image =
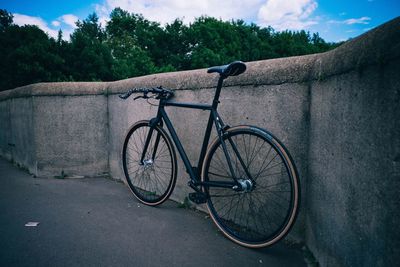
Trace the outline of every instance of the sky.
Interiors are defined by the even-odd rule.
[[[14,23],[19,25],[32,24],[36,25],[51,36],[56,38],[59,28],[64,32],[64,38],[68,39],[69,34],[73,32],[76,21],[85,19],[89,14],[96,12],[104,27],[109,19],[109,14],[114,8],[119,7],[132,13],[139,13],[149,20],[158,22],[164,25],[179,17],[186,23],[192,23],[195,18],[205,15],[224,20],[241,19],[249,23],[254,23],[262,27],[271,26],[276,30],[305,30],[313,33],[318,32],[323,39],[329,42],[344,41],[355,37],[400,15],[400,0],[336,0],[332,1],[324,0],[71,0],[61,1],[39,0],[0,0],[0,9],[5,9],[14,15]]]

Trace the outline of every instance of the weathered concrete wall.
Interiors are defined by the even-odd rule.
[[[11,131],[10,110],[10,104],[11,100],[6,100],[4,101],[0,101],[0,151],[0,155],[1,155],[9,160],[13,159],[12,158],[11,151]]]
[[[14,159],[18,159],[16,162],[21,166],[30,166],[30,170],[33,172],[35,168],[35,164],[36,160],[35,155],[35,141],[34,143],[35,134],[33,130],[33,104],[32,97],[28,97],[25,99],[9,99],[0,102],[0,122],[1,127],[0,134],[0,155],[10,160]]]
[[[67,96],[59,97],[45,96],[35,98],[34,128],[36,147],[37,175],[44,176],[51,176],[64,174],[69,176],[74,175],[94,176],[108,173],[108,137],[107,98],[103,95],[87,95],[83,96]]]
[[[97,176],[108,172],[108,120],[107,99],[105,91],[106,85],[102,83],[58,83],[54,84],[36,84],[5,92],[0,98],[0,108],[1,112],[0,149],[1,154],[7,158],[26,168],[33,174],[37,176],[58,176],[62,175],[75,176]]]
[[[351,71],[313,84],[310,128],[309,177],[307,183],[307,241],[316,255],[325,255],[319,259],[322,266],[394,266],[399,260],[399,235],[394,226],[399,223],[399,218],[400,146],[400,89],[398,79],[400,59],[378,67],[368,67],[361,72]],[[336,254],[342,254],[343,258],[338,258]]]
[[[317,257],[322,266],[396,266],[400,259],[400,235],[396,228],[400,221],[400,198],[399,194],[400,182],[400,31],[399,18],[339,48],[335,52],[321,55],[314,68],[314,76],[320,78],[312,83],[310,99],[309,162],[309,174],[307,182],[306,242]]]
[[[400,154],[400,87],[399,81],[400,39],[400,19],[396,19],[327,53],[290,58],[250,62],[245,74],[227,79],[221,94],[220,114],[230,125],[243,124],[254,124],[268,129],[283,141],[292,154],[300,173],[302,189],[302,205],[299,219],[289,238],[306,242],[322,266],[390,266],[399,261],[400,236],[395,226],[399,224]],[[176,89],[176,101],[210,103],[216,82],[215,75],[206,74],[205,69],[147,76],[108,83],[55,83],[31,85],[0,93],[0,153],[26,167],[38,176],[77,175],[96,176],[108,171],[115,179],[123,179],[121,160],[121,149],[126,132],[135,121],[154,117],[156,109],[143,101],[121,101],[116,95],[133,87],[163,86]],[[172,108],[167,109],[192,163],[196,163],[207,118],[207,112]],[[187,175],[179,160],[178,184],[172,197],[181,201],[187,194]]]

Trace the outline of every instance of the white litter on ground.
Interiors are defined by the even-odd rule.
[[[39,225],[39,222],[29,222],[24,225],[27,227],[35,227]]]

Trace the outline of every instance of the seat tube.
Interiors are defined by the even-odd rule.
[[[208,146],[210,138],[212,128],[214,120],[214,117],[211,111],[210,113],[206,129],[203,141],[203,145],[202,146],[198,163],[198,170],[201,170],[202,166]]]
[[[215,94],[212,105],[212,110],[209,117],[203,141],[203,145],[201,150],[199,159],[198,164],[198,170],[200,170],[202,166],[207,149],[209,141],[213,123],[216,117],[215,118],[217,108],[219,103],[219,99],[220,93],[222,86],[224,77],[220,76],[218,82],[216,89]]]

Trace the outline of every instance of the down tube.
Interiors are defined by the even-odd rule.
[[[197,178],[192,168],[191,164],[179,139],[175,130],[164,109],[162,107],[160,110],[162,118],[170,133],[174,143],[177,149],[186,168],[186,172],[190,175],[191,180],[198,181],[198,176]]]

